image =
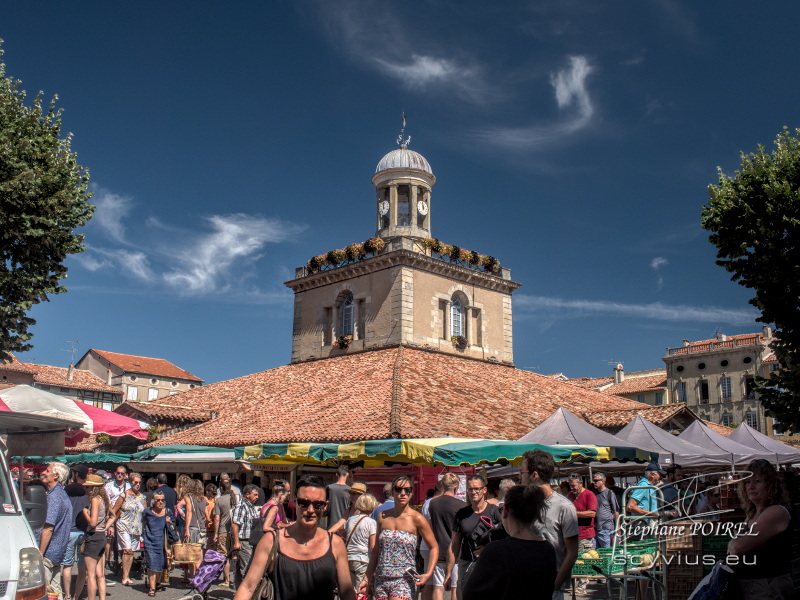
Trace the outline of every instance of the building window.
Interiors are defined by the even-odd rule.
[[[729,427],[732,425],[732,415],[728,413],[724,413],[722,416],[722,425]]]
[[[784,427],[777,419],[773,418],[772,420],[773,424],[773,435],[785,435],[785,429]]]
[[[726,401],[730,401],[732,397],[732,386],[730,377],[720,377],[720,392],[722,400]]]
[[[105,402],[104,401],[102,408],[106,410],[111,411],[113,410],[113,407],[111,403]]]
[[[397,220],[397,226],[411,226],[411,213],[410,190],[408,185],[400,185],[398,188]]]
[[[747,425],[757,430],[757,417],[755,412],[748,411],[745,415],[745,421]]]
[[[639,395],[638,393],[636,398],[638,402],[645,403],[645,394],[640,393]]]
[[[148,401],[155,400],[158,398],[158,389],[156,388],[149,388],[148,391]]]
[[[687,402],[687,389],[686,382],[679,382],[676,387],[676,393],[678,401],[683,403]]]
[[[663,404],[663,392],[656,392],[655,395],[655,405],[659,406]]]
[[[773,363],[775,364],[770,364],[769,369],[769,370],[771,373],[779,371],[780,367],[781,366],[777,363]]]
[[[699,400],[700,404],[708,404],[709,400],[709,386],[707,380],[701,380],[699,386]]]
[[[457,296],[453,296],[450,305],[450,324],[451,336],[464,336],[464,308],[460,300]]]
[[[130,378],[129,376],[130,381],[136,381],[137,379],[138,378],[134,375],[130,375]]]
[[[105,400],[113,400],[114,398],[114,393],[107,392],[103,392],[102,394],[102,398]]]
[[[170,397],[172,395],[177,395],[179,392],[175,390],[170,390],[169,393]]]
[[[136,401],[138,398],[138,387],[134,386],[128,386],[127,391],[127,395],[126,399],[129,401]]]
[[[685,368],[683,365],[680,365],[676,367],[676,371],[679,372],[683,372]]]
[[[157,379],[153,378],[150,381],[151,384],[155,385],[157,383]]]
[[[755,399],[754,382],[754,377],[746,377],[744,381],[745,391],[745,398],[749,400]]]
[[[353,335],[354,331],[354,302],[352,293],[348,293],[342,300],[340,310],[340,335]]]
[[[752,362],[752,358],[750,357],[746,357],[743,359],[743,363],[745,364],[749,364]]]

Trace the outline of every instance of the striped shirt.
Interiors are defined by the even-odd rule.
[[[258,510],[247,498],[243,497],[240,502],[235,505],[231,510],[231,522],[239,526],[238,536],[240,540],[248,541],[250,537],[253,520],[259,517]]]

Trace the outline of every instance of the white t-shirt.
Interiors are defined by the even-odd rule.
[[[369,537],[377,533],[377,522],[372,518],[368,516],[358,514],[352,516],[347,519],[345,526],[346,539],[350,538],[347,546],[348,560],[369,563]],[[351,532],[357,524],[357,527],[351,536]]]
[[[125,493],[130,488],[130,484],[128,482],[124,482],[123,488],[117,487],[115,479],[105,484],[105,489],[109,500],[110,506],[113,507],[119,497]]]

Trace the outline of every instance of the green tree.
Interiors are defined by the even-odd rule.
[[[767,413],[795,432],[800,431],[800,328],[800,197],[800,128],[794,134],[785,126],[776,139],[774,148],[770,154],[760,145],[755,153],[741,155],[741,166],[734,177],[727,177],[719,168],[719,184],[709,186],[710,203],[702,209],[702,227],[711,233],[709,239],[718,249],[716,262],[732,274],[732,280],[755,291],[755,297],[748,301],[762,312],[757,320],[775,326],[775,341],[773,345],[780,369],[766,378],[756,376],[756,388]]]
[[[21,82],[6,76],[3,51],[0,47],[0,252],[3,260],[0,266],[0,359],[8,358],[9,352],[26,350],[32,347],[28,342],[32,336],[27,329],[36,322],[26,314],[35,304],[48,299],[48,295],[67,291],[59,282],[66,277],[67,269],[63,264],[67,256],[84,250],[83,235],[73,232],[91,218],[94,208],[88,201],[92,194],[87,191],[89,172],[77,163],[77,156],[70,148],[71,134],[61,139],[61,112],[55,105],[57,97],[52,98],[45,113],[41,91],[29,107],[24,104],[26,93],[20,88]]]

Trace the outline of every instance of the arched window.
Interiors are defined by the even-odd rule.
[[[354,335],[354,301],[352,293],[347,293],[342,300],[340,310],[340,325],[341,329],[339,335]]]
[[[464,308],[460,300],[456,295],[451,298],[450,311],[451,336],[465,336],[464,317]]]

